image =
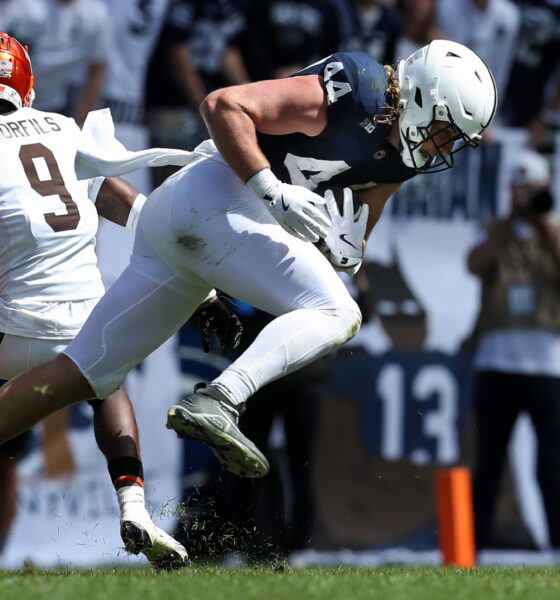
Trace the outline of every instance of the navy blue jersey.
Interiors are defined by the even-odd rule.
[[[334,54],[299,72],[298,75],[321,74],[327,95],[327,125],[319,135],[312,137],[299,133],[277,136],[258,133],[258,142],[265,155],[270,162],[272,171],[280,180],[314,189],[327,182],[338,185],[356,187],[373,184],[402,182],[414,176],[416,172],[404,164],[398,150],[388,142],[389,126],[373,124],[372,115],[383,113],[388,82],[382,65],[368,54],[360,52],[344,52]]]

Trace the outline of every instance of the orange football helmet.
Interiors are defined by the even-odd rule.
[[[22,46],[17,40],[6,33],[0,31],[0,99],[8,101],[18,108],[31,106],[34,96],[33,88],[34,80],[32,69],[27,47]]]

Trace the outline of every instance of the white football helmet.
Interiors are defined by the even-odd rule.
[[[398,77],[401,93],[399,105],[399,131],[403,148],[401,154],[404,164],[421,172],[432,172],[448,169],[454,165],[453,154],[467,146],[475,147],[479,145],[484,129],[490,124],[496,111],[497,95],[494,79],[489,69],[479,56],[465,46],[455,42],[444,40],[435,40],[414,53],[405,60],[401,60],[398,66]],[[431,125],[435,120],[448,122],[454,133],[456,142],[451,153],[444,154],[429,131]],[[428,163],[429,156],[420,153],[420,146],[428,139],[432,140],[439,155]]]

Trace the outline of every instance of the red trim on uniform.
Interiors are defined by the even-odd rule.
[[[117,477],[113,482],[115,487],[120,483],[123,481],[131,481],[137,484],[143,488],[144,487],[144,483],[142,479],[138,477],[129,475],[124,475]]]

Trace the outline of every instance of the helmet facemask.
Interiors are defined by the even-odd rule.
[[[446,170],[454,166],[454,154],[467,147],[477,147],[480,143],[480,136],[468,136],[461,131],[454,122],[448,108],[444,106],[433,106],[433,118],[424,126],[410,127],[405,131],[401,131],[401,140],[411,159],[411,166],[419,172],[424,173],[432,173]],[[437,153],[434,157],[421,152],[421,148],[426,141],[431,141]],[[438,128],[431,132],[434,122],[442,123]],[[443,151],[443,150],[452,144],[451,150]],[[441,114],[442,107],[445,113],[445,119]]]

